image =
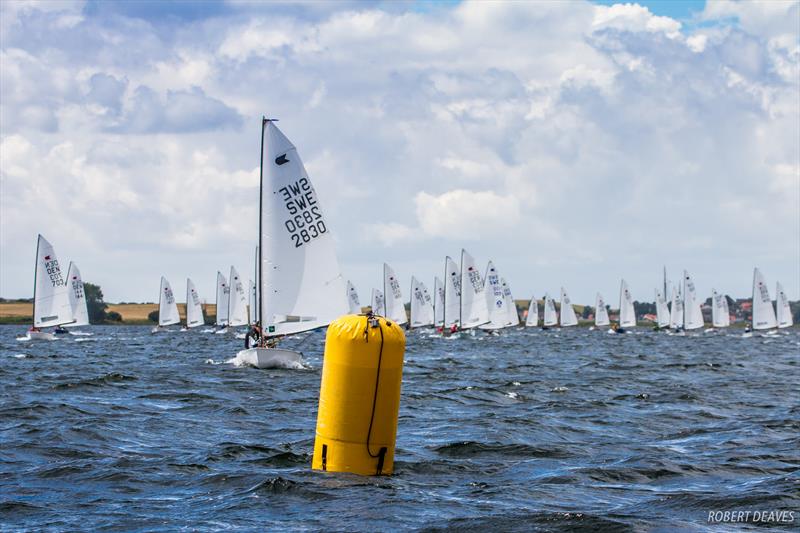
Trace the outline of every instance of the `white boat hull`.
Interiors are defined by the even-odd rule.
[[[279,348],[250,348],[239,352],[236,357],[236,365],[245,365],[263,369],[270,368],[301,368],[303,364],[302,353],[291,350]]]
[[[52,341],[57,339],[56,335],[52,332],[36,331],[28,331],[27,333],[29,340],[45,340]]]

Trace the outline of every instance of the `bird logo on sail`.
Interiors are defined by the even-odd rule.
[[[279,166],[288,162],[290,161],[286,158],[286,154],[282,154],[275,159],[275,163]]]

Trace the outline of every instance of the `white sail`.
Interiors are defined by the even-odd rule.
[[[395,272],[388,264],[384,263],[384,301],[386,309],[386,317],[394,321],[400,325],[406,324],[408,320],[402,298],[400,284]]]
[[[230,275],[230,294],[229,303],[228,326],[240,326],[248,324],[247,307],[247,295],[244,284],[235,267],[231,266]]]
[[[730,317],[728,307],[727,299],[724,294],[720,294],[714,289],[712,289],[712,325],[716,328],[726,327],[730,325]]]
[[[507,326],[508,318],[508,313],[506,307],[504,294],[499,275],[492,261],[488,261],[484,284],[484,292],[486,299],[486,305],[489,312],[490,322],[481,326],[481,329],[490,330],[495,330],[503,328]]]
[[[793,326],[793,320],[789,300],[780,282],[778,282],[776,288],[777,328],[785,328]]]
[[[176,300],[170,284],[166,278],[162,276],[161,279],[159,305],[159,326],[165,326],[180,323],[180,318]]]
[[[483,282],[474,259],[469,253],[462,249],[461,264],[461,286],[462,290],[461,299],[461,329],[470,329],[489,322],[490,318],[484,291]]]
[[[186,311],[186,324],[187,328],[192,328],[204,325],[204,320],[202,307],[200,298],[195,286],[191,279],[187,278]]]
[[[444,327],[449,328],[460,323],[461,289],[461,278],[459,269],[455,262],[448,256],[446,259],[444,302],[444,310],[443,317]]]
[[[217,277],[216,298],[216,326],[227,326],[229,321],[229,314],[230,288],[226,278],[218,271]]]
[[[550,298],[548,294],[546,294],[544,300],[543,326],[548,327],[556,325],[558,322],[558,318],[555,306],[554,300]]]
[[[377,289],[372,289],[371,300],[371,307],[373,314],[381,316],[385,316],[386,313],[384,296],[382,291]]]
[[[34,327],[41,327],[56,326],[70,323],[74,320],[70,303],[69,288],[60,268],[59,262],[52,246],[43,236],[39,235],[37,245],[37,259],[35,271],[34,304]]]
[[[348,279],[347,284],[347,294],[349,309],[350,314],[361,314],[361,307],[358,295],[356,289]]]
[[[632,296],[625,280],[621,280],[620,293],[620,308],[619,325],[623,328],[632,327],[636,326],[636,316]]]
[[[697,296],[695,285],[688,272],[684,270],[684,329],[688,330],[702,328],[704,324],[700,302]]]
[[[259,244],[261,257],[259,286],[260,316],[264,335],[268,337],[295,333],[325,326],[338,317],[348,312],[345,282],[341,274],[335,251],[334,241],[314,188],[296,149],[272,121],[263,120],[261,203]]]
[[[599,292],[596,296],[595,317],[595,326],[599,327],[609,325],[610,323],[607,307],[603,298]]]
[[[683,301],[680,294],[674,285],[672,288],[672,295],[669,327],[675,329],[682,327],[683,321]]]
[[[535,297],[532,297],[529,304],[528,311],[525,324],[526,327],[534,327],[538,325],[539,316],[538,309],[538,303]]]
[[[69,327],[89,325],[88,307],[80,272],[76,264],[70,262],[67,278],[70,290],[69,297],[72,314],[75,321],[65,325]]]
[[[668,304],[665,295],[662,295],[661,290],[655,289],[657,323],[658,327],[663,328],[670,325],[670,313]]]
[[[754,269],[753,290],[752,315],[752,323],[753,329],[759,330],[777,328],[777,322],[776,317],[769,294],[765,279],[761,272],[756,268]]]
[[[441,326],[444,322],[444,314],[445,292],[444,285],[438,277],[435,277],[434,282],[434,308],[435,326]]]
[[[411,286],[410,323],[410,327],[420,327],[433,325],[434,321],[433,301],[427,289],[423,283],[412,276],[411,281]]]
[[[563,327],[568,327],[577,325],[578,321],[570,299],[567,294],[563,286],[561,289],[561,308],[560,325]]]
[[[503,291],[505,307],[507,319],[506,326],[517,326],[520,321],[518,311],[509,286],[505,280],[506,279],[501,278],[501,283]]]

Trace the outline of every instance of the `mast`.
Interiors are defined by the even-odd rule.
[[[446,294],[447,292],[446,287],[446,283],[448,271],[448,262],[447,260],[449,256],[446,256],[445,267],[444,280],[443,307],[443,321],[442,330],[443,336],[446,326],[447,328],[446,315],[446,308],[447,310],[446,301]]]
[[[259,326],[263,325],[263,318],[261,315],[263,308],[262,302],[263,296],[261,288],[262,282],[262,264],[263,266],[261,241],[262,235],[263,211],[263,159],[265,126],[268,121],[262,114],[262,127],[260,149],[260,159],[259,200],[258,231],[257,247],[258,251],[258,262],[256,271],[258,279],[257,293]],[[259,336],[258,347],[264,347],[265,343],[265,336],[263,330]]]

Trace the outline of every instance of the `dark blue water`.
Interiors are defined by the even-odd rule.
[[[723,531],[756,529],[764,524],[708,524],[709,510],[794,511],[795,523],[779,527],[796,528],[800,521],[800,341],[797,329],[772,337],[740,338],[741,331],[680,337],[644,331],[618,336],[582,329],[548,332],[515,330],[495,338],[438,339],[415,333],[408,336],[394,477],[373,478],[310,471],[322,361],[323,333],[316,333],[303,344],[309,366],[307,370],[255,370],[226,363],[239,351],[241,340],[198,332],[151,335],[146,327],[93,327],[93,336],[23,343],[14,339],[24,327],[0,326],[0,523],[3,530],[316,530],[387,531],[402,529],[515,530],[652,530]]]

